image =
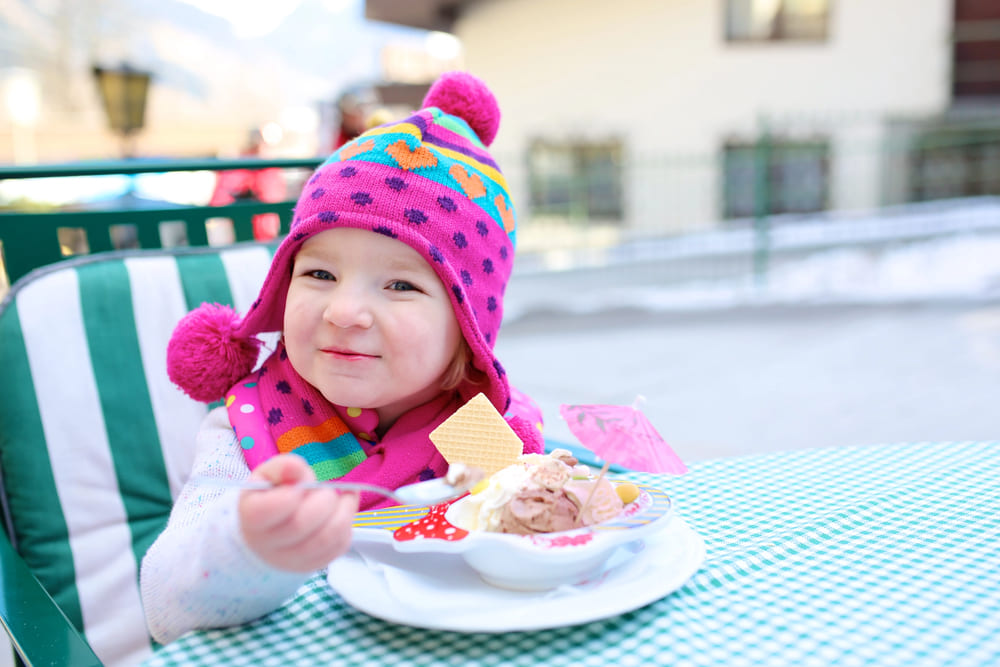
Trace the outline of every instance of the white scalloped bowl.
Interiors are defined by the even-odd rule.
[[[354,541],[390,543],[396,551],[403,553],[437,553],[458,555],[489,584],[506,589],[535,591],[552,589],[562,585],[579,583],[598,573],[618,547],[635,541],[665,528],[673,515],[671,499],[661,489],[637,483],[640,495],[614,518],[599,524],[574,530],[532,535],[516,535],[479,531],[466,531],[450,523],[457,505],[466,501],[468,495],[453,502],[428,508],[398,507],[359,513],[354,525]]]

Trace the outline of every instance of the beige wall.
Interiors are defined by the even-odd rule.
[[[724,0],[485,0],[472,4],[455,29],[464,46],[467,68],[487,80],[502,104],[503,122],[494,149],[498,156],[518,155],[531,137],[623,138],[630,163],[641,163],[643,154],[674,155],[691,167],[640,168],[627,175],[628,225],[634,228],[709,223],[718,216],[717,169],[708,162],[726,138],[752,137],[762,115],[799,119],[789,131],[804,135],[830,133],[834,155],[848,156],[833,166],[832,192],[837,207],[861,207],[878,202],[876,149],[882,139],[880,118],[891,113],[931,113],[944,109],[949,101],[950,0],[833,0],[829,41],[825,43],[732,44],[724,41]],[[517,201],[528,201],[520,166],[504,163]]]

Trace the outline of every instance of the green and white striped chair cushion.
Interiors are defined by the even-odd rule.
[[[273,248],[251,244],[227,248],[113,253],[66,262],[31,273],[15,285],[0,307],[0,366],[3,370],[0,404],[0,459],[13,542],[18,551],[70,620],[83,632],[98,656],[108,664],[133,664],[152,651],[145,625],[138,587],[139,563],[165,524],[174,499],[191,467],[195,435],[207,408],[185,396],[166,378],[165,348],[176,321],[203,301],[230,303],[243,313],[254,300],[268,268]]]

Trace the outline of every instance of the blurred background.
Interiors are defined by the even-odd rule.
[[[642,393],[647,414],[686,460],[781,449],[898,440],[996,438],[1000,428],[1000,2],[988,0],[508,0],[0,0],[0,207],[9,216],[86,209],[221,205],[244,196],[239,186],[220,194],[223,172],[204,167],[168,172],[79,174],[50,178],[30,165],[140,163],[145,160],[275,159],[274,195],[248,194],[261,200],[294,199],[308,170],[282,167],[280,160],[319,158],[361,129],[414,109],[439,72],[465,68],[487,81],[500,101],[504,120],[491,150],[504,171],[519,214],[518,257],[506,304],[505,332],[497,345],[515,383],[541,403],[552,438],[571,438],[557,417],[560,402],[629,403]],[[65,255],[87,252],[95,243],[69,233],[59,238]],[[209,243],[228,243],[233,237],[209,229]],[[113,239],[115,248],[136,245],[126,234]]]

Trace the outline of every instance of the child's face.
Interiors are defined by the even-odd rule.
[[[295,258],[284,314],[284,339],[289,359],[296,371],[330,401],[340,406],[376,409],[383,428],[406,411],[435,397],[441,390],[441,378],[457,352],[462,335],[446,289],[430,265],[412,248],[397,240],[366,230],[338,228],[318,233],[305,242]]]

